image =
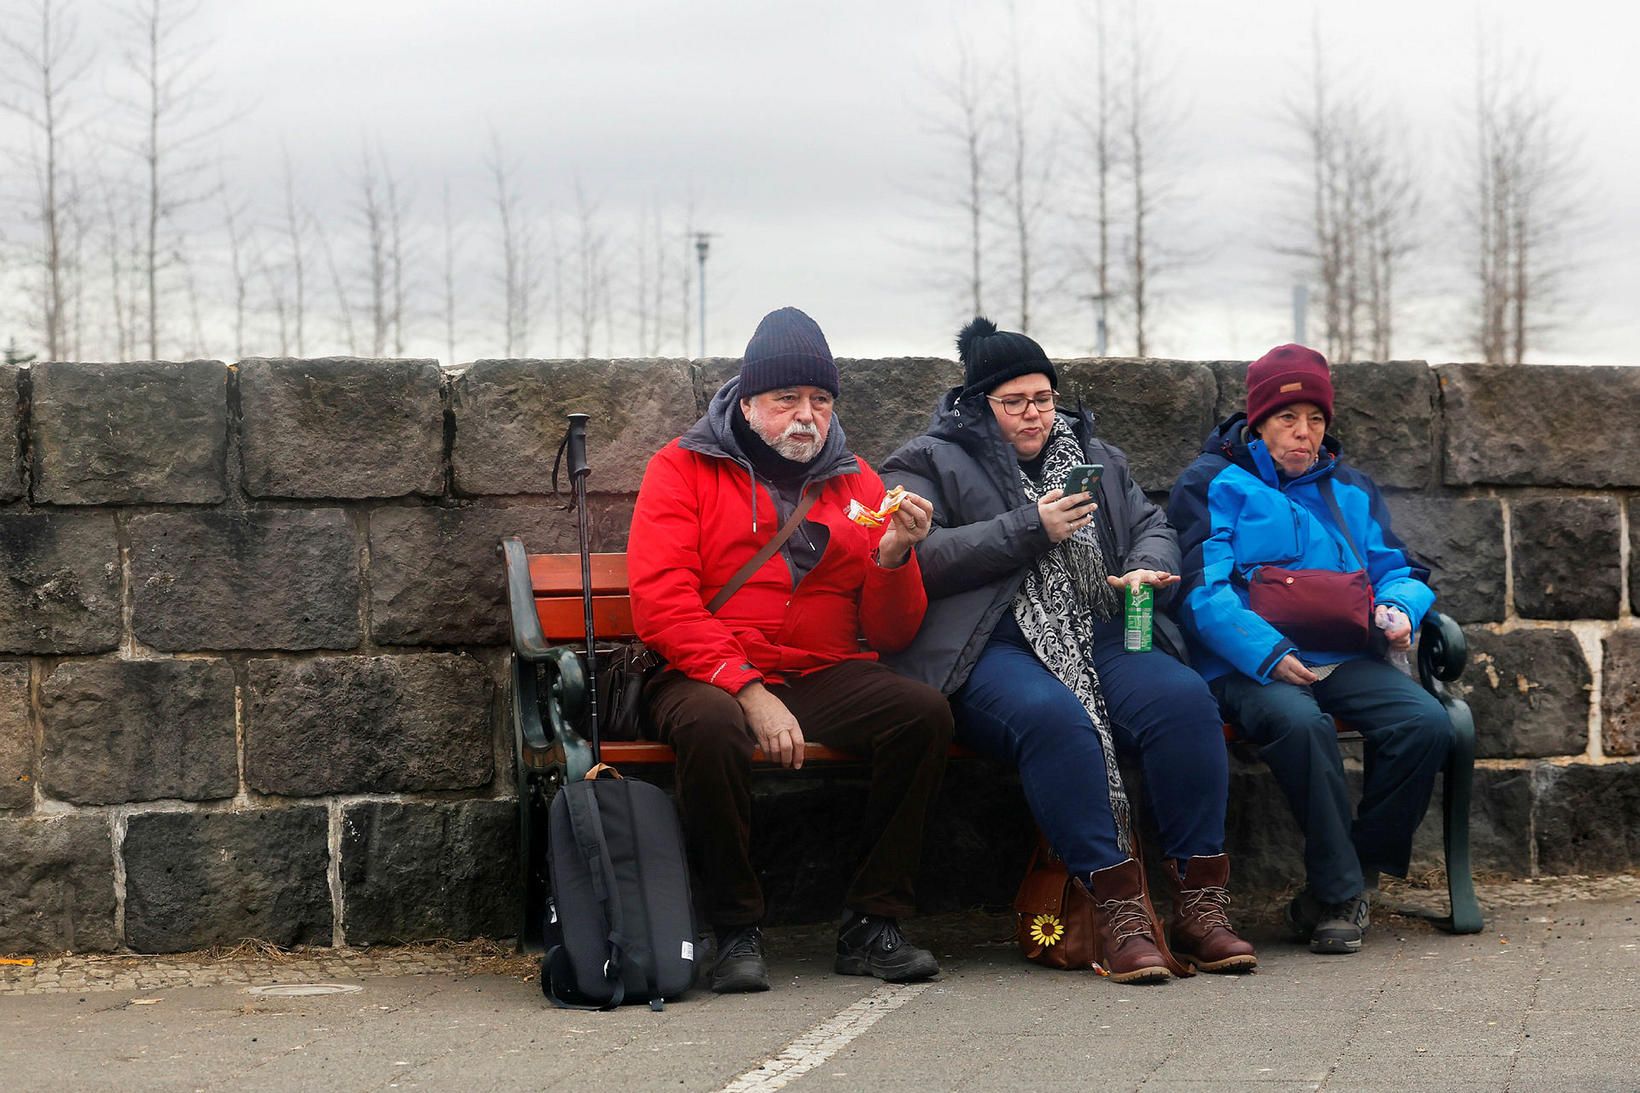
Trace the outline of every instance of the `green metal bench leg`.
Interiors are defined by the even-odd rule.
[[[1479,933],[1483,927],[1483,916],[1474,891],[1470,852],[1469,819],[1472,794],[1475,748],[1474,720],[1466,702],[1443,693],[1441,699],[1454,728],[1454,738],[1446,761],[1443,791],[1443,833],[1451,915],[1438,923],[1443,929],[1456,934]]]

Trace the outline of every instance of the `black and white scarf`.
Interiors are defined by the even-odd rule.
[[[1109,716],[1093,661],[1093,622],[1114,619],[1121,611],[1120,597],[1107,582],[1108,571],[1093,520],[1032,562],[1013,604],[1014,617],[1039,660],[1073,692],[1091,719],[1104,755],[1107,789],[1120,848],[1132,855],[1129,803],[1119,770]],[[1071,468],[1085,460],[1084,452],[1064,418],[1056,418],[1050,433],[1038,483],[1021,468],[1018,472],[1026,496],[1035,503],[1049,490],[1063,488]]]

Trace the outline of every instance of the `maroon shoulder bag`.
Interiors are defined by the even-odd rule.
[[[1374,593],[1366,568],[1366,559],[1355,543],[1332,491],[1331,479],[1326,478],[1319,487],[1361,569],[1347,572],[1313,569],[1288,569],[1267,565],[1259,567],[1249,579],[1249,597],[1252,610],[1302,649],[1333,652],[1361,652],[1367,650],[1372,631]]]

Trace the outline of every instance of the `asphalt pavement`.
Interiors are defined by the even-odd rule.
[[[829,929],[773,929],[767,942],[775,988],[767,994],[721,997],[698,991],[656,1013],[638,1005],[610,1014],[561,1011],[545,1005],[527,961],[473,949],[428,947],[290,955],[246,950],[227,955],[52,957],[30,966],[0,965],[0,1090],[601,1090],[1200,1090],[1640,1090],[1640,877],[1623,876],[1481,886],[1489,924],[1479,936],[1448,937],[1415,918],[1379,909],[1361,955],[1322,958],[1283,938],[1269,907],[1251,909],[1262,964],[1254,975],[1197,977],[1149,987],[1115,985],[1090,973],[1055,972],[1025,964],[1012,946],[1006,917],[974,913],[908,922],[909,936],[936,949],[945,972],[928,985],[892,986],[830,974]],[[1429,903],[1422,894],[1390,892],[1390,902]]]

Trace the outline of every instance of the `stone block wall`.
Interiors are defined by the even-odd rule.
[[[288,945],[513,934],[516,842],[498,537],[518,533],[534,551],[575,549],[575,517],[550,483],[566,412],[588,412],[594,546],[621,550],[647,457],[695,421],[734,360],[482,361],[451,371],[425,360],[261,360],[0,366],[0,951],[187,949],[256,937]],[[1337,431],[1349,456],[1383,484],[1399,529],[1432,563],[1441,606],[1466,624],[1473,662],[1460,687],[1477,713],[1481,758],[1474,817],[1478,869],[1509,874],[1626,869],[1640,861],[1640,526],[1640,467],[1624,442],[1640,412],[1640,369],[1495,367],[1392,362],[1339,366]],[[1159,500],[1212,423],[1240,404],[1244,363],[1112,359],[1061,362],[1061,391],[1084,402]],[[1029,831],[1017,791],[992,771],[955,770],[933,818],[924,892],[930,908],[1006,902]],[[844,360],[840,418],[855,449],[875,463],[922,426],[940,391],[960,378],[951,360]],[[1267,772],[1255,762],[1235,764],[1230,831],[1239,884],[1274,887],[1299,876],[1294,831]],[[859,788],[781,778],[759,800],[765,831],[814,830],[816,812],[845,816]],[[769,858],[771,904],[789,918],[829,914],[836,863]],[[1439,864],[1435,811],[1421,838],[1420,863]]]

